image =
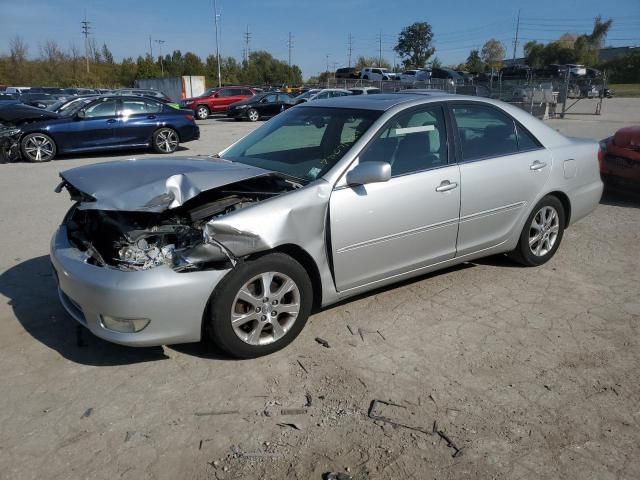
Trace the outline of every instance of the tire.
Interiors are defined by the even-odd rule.
[[[251,122],[255,122],[259,120],[260,116],[259,112],[255,109],[252,108],[247,111],[247,117]]]
[[[195,113],[196,117],[200,120],[204,120],[208,118],[210,114],[210,111],[208,107],[204,105],[199,105],[196,109]]]
[[[155,131],[152,138],[153,147],[155,152],[163,154],[167,154],[174,153],[177,149],[179,145],[179,138],[178,133],[173,129],[166,126]]]
[[[51,161],[55,156],[57,152],[57,148],[55,143],[51,137],[42,133],[32,133],[24,136],[20,143],[22,155],[27,161],[32,162],[39,163]]]
[[[368,75],[366,75],[362,77],[364,80],[369,80],[369,79]]]
[[[538,266],[544,264],[552,258],[559,247],[563,236],[565,223],[565,213],[563,205],[558,198],[552,195],[547,195],[538,202],[527,219],[520,236],[517,248],[511,253],[511,257],[516,261],[526,266]],[[542,225],[542,231],[537,227]]]
[[[205,319],[209,321],[206,330],[214,343],[229,355],[240,358],[253,358],[269,354],[282,349],[296,338],[306,323],[312,309],[313,288],[307,272],[296,260],[282,253],[272,253],[237,265],[235,269],[223,279],[212,294]],[[269,292],[264,296],[263,278],[268,282],[271,277]],[[287,288],[287,293],[279,294],[281,288]],[[289,312],[277,311],[278,308],[286,308]],[[235,315],[236,326],[231,325]],[[280,328],[274,330],[276,323]]]

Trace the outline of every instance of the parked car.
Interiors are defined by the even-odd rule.
[[[56,103],[60,100],[68,98],[64,95],[55,95],[44,93],[33,93],[29,91],[20,95],[20,100],[22,103],[40,108],[46,108]]]
[[[298,96],[294,98],[294,104],[298,105],[299,104],[311,101],[346,96],[351,94],[350,90],[342,89],[322,89],[315,91],[310,91],[304,94]]]
[[[569,69],[570,74],[574,76],[582,76],[586,75],[587,71],[584,65],[574,64],[566,64],[565,67]]]
[[[500,70],[500,77],[504,80],[525,80],[531,77],[531,68],[526,65],[513,65],[505,67]]]
[[[33,162],[44,162],[52,160],[56,155],[65,153],[113,150],[127,148],[152,148],[159,153],[174,153],[180,142],[187,142],[199,138],[199,131],[191,112],[172,108],[157,100],[138,96],[103,96],[92,100],[88,103],[67,109],[62,113],[46,112],[55,117],[22,126],[23,135],[20,142],[22,155],[25,160]]]
[[[401,73],[399,78],[402,83],[413,83],[417,81],[417,80],[416,76],[419,71],[420,70],[407,70]]]
[[[361,69],[360,76],[361,79],[376,81],[385,80],[392,80],[396,75],[385,68],[369,67]]]
[[[550,260],[558,250],[565,230],[597,207],[602,193],[596,142],[568,139],[517,107],[485,98],[405,93],[342,98],[309,103],[287,110],[218,154],[220,159],[113,162],[83,166],[62,172],[62,187],[70,191],[74,204],[51,241],[51,258],[62,304],[72,317],[102,339],[126,345],[145,346],[197,341],[208,335],[221,349],[237,357],[257,357],[283,348],[301,332],[312,310],[412,277],[482,257],[506,252],[526,266],[538,266]]]
[[[585,70],[585,76],[586,78],[595,79],[601,79],[602,77],[602,73],[600,70],[593,68],[587,67]]]
[[[206,91],[199,97],[183,99],[180,103],[181,108],[192,110],[197,118],[201,120],[208,118],[211,113],[225,112],[228,106],[232,104],[246,99],[256,94],[255,90],[249,87],[241,86],[235,86],[231,87],[213,88]]]
[[[0,107],[13,104],[20,103],[19,96],[19,94],[11,93],[0,93]]]
[[[451,85],[459,85],[464,84],[464,78],[455,71],[451,69],[445,68],[432,68],[430,72],[430,79],[441,79],[448,80]]]
[[[360,78],[360,72],[356,68],[350,67],[343,68],[336,69],[335,76],[336,79],[356,79]]]
[[[114,90],[110,93],[117,96],[124,95],[128,96],[135,95],[161,99],[162,100],[170,102],[174,102],[171,98],[163,92],[158,90],[148,89],[134,88],[129,89],[120,89]],[[96,93],[100,93],[98,90]]]
[[[604,150],[603,158],[600,164],[600,172],[605,185],[608,189],[636,194],[640,194],[640,126],[629,126],[618,130],[613,137],[607,138],[603,143]]]
[[[483,85],[457,85],[455,93],[460,95],[464,95],[484,97],[489,98],[491,95],[489,88]]]
[[[63,91],[64,94],[76,96],[94,94],[98,94],[99,92],[94,89],[82,88],[75,88],[71,87],[69,88],[65,88]]]
[[[353,95],[357,95],[376,94],[381,93],[381,89],[374,87],[353,87],[348,89],[351,94]]]
[[[5,89],[4,93],[11,94],[16,94],[21,95],[19,94],[26,93],[29,89],[30,91],[30,87],[16,87],[10,86]]]
[[[260,119],[269,118],[274,116],[293,106],[294,102],[293,98],[287,93],[276,93],[268,92],[255,95],[244,100],[233,104],[227,107],[226,113],[228,117],[238,120],[247,119],[254,122]]]

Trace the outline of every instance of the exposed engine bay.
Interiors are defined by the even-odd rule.
[[[92,198],[78,191],[71,184],[63,184],[76,202],[64,220],[69,241],[77,248],[86,253],[89,264],[129,271],[145,270],[165,264],[177,271],[230,268],[237,260],[224,246],[209,236],[205,227],[208,222],[299,187],[295,182],[273,175],[264,175],[205,192],[180,206],[160,213],[110,210],[94,210],[90,208]]]
[[[12,126],[7,126],[0,124],[0,163],[14,162],[20,160],[21,156],[20,151],[20,139],[22,132],[19,128]]]

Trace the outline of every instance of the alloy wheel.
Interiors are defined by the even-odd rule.
[[[209,115],[209,111],[206,107],[202,107],[202,106],[198,108],[196,113],[198,118],[202,120],[207,119]]]
[[[231,324],[236,335],[245,343],[256,346],[268,345],[281,339],[291,328],[295,322],[300,311],[300,290],[294,281],[286,275],[278,272],[266,272],[253,277],[243,285],[236,295],[231,307]]]
[[[177,148],[179,142],[177,134],[174,130],[170,129],[161,129],[156,135],[156,144],[160,151],[167,153],[173,153]]]
[[[248,118],[253,122],[257,121],[259,118],[259,114],[257,110],[253,109],[251,109],[248,113]]]
[[[40,135],[33,135],[26,139],[24,146],[24,151],[31,161],[38,162],[42,162],[52,160],[54,153],[54,147],[51,141],[48,137]]]
[[[552,249],[558,237],[559,229],[559,218],[558,213],[554,207],[550,206],[544,206],[534,216],[529,229],[529,248],[534,255],[540,257],[547,255]]]

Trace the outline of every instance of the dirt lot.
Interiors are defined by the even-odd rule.
[[[45,165],[0,165],[1,243],[0,260],[0,477],[10,479],[130,479],[165,478],[224,479],[321,479],[324,472],[349,470],[354,479],[640,479],[640,336],[640,203],[607,195],[595,213],[570,228],[556,257],[543,267],[528,270],[496,257],[423,277],[352,300],[315,315],[292,346],[274,355],[253,361],[230,361],[207,344],[134,349],[108,344],[78,328],[59,305],[47,256],[49,238],[70,204],[67,195],[53,193],[59,170],[102,160],[106,157],[65,158]],[[567,134],[603,139],[625,124],[640,123],[640,100],[607,100],[602,118],[579,115],[549,123]],[[202,123],[202,139],[180,154],[212,153],[254,127],[250,124],[211,120]],[[366,416],[373,399],[393,402],[381,412],[417,429],[400,427]],[[328,340],[330,349],[313,341],[316,336]],[[454,445],[433,431],[434,424]]]

